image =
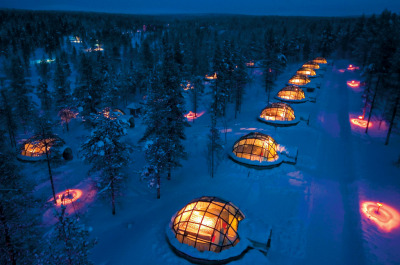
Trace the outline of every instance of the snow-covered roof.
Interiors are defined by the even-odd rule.
[[[140,104],[136,102],[134,102],[130,103],[127,107],[129,109],[140,109],[142,107],[141,104]]]

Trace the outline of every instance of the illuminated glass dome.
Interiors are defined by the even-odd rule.
[[[277,151],[277,144],[271,136],[257,132],[253,132],[242,137],[237,141],[235,143],[233,149],[233,153],[236,157],[241,158],[247,159],[253,161],[265,162],[264,161],[272,162],[276,161],[279,157]]]
[[[101,113],[105,116],[103,117],[109,118],[113,120],[113,119],[117,119],[114,117],[110,117],[110,116],[110,112],[111,110],[114,114],[115,115],[111,115],[112,116],[118,116],[116,117],[123,115],[125,115],[125,113],[121,110],[117,108],[111,109],[113,108],[107,107],[103,109]]]
[[[313,69],[315,70],[320,69],[320,67],[318,63],[314,63],[313,61],[308,61],[310,62],[306,62],[305,65],[304,63],[302,67]]]
[[[316,76],[316,72],[312,69],[304,67],[300,68],[296,73],[298,75],[312,76]]]
[[[297,74],[291,78],[288,82],[289,84],[298,85],[304,85],[308,84],[311,81],[307,76],[303,75],[299,75]]]
[[[321,57],[316,57],[313,61],[314,63],[321,64],[327,64],[327,60],[325,58]]]
[[[17,158],[21,160],[37,161],[41,160],[46,159],[46,149],[49,156],[53,157],[62,156],[66,160],[72,160],[72,149],[64,145],[66,143],[62,139],[55,135],[52,135],[52,138],[47,138],[43,139],[41,135],[36,135],[24,141],[21,146],[20,153]]]
[[[47,151],[50,152],[50,150],[53,144],[53,139],[42,139],[44,140],[29,141],[29,140],[24,143],[21,151],[21,155],[26,156],[33,157],[37,157],[42,156],[46,154],[46,145],[47,147]]]
[[[287,86],[283,88],[278,92],[277,97],[281,99],[293,101],[299,101],[305,99],[305,95],[303,90],[300,88],[296,86]]]
[[[239,222],[245,218],[242,212],[236,206],[231,203],[215,197],[202,197],[192,201],[188,204],[176,214],[172,223],[172,230],[175,235],[176,239],[180,242],[196,248],[201,252],[206,251],[212,251],[218,253],[234,246],[240,241],[238,233],[238,228]]]
[[[269,105],[260,113],[260,118],[271,121],[291,121],[295,119],[294,111],[288,104],[284,103],[273,103]]]

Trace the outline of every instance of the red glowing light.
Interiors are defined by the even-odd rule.
[[[383,205],[382,203],[372,202],[366,201],[361,203],[361,210],[367,218],[374,222],[379,228],[386,232],[390,232],[393,229],[397,228],[400,224],[400,214],[393,208],[387,205],[388,204]]]
[[[360,85],[360,81],[353,80],[351,81],[347,81],[347,85],[354,88],[357,87],[361,86]]]
[[[347,67],[347,70],[352,71],[357,70],[360,68],[357,66],[355,66],[351,64]]]
[[[365,118],[362,116],[358,116],[359,119],[362,120]]]
[[[340,69],[338,70],[340,73],[344,73],[345,71],[345,69]]]
[[[58,206],[71,204],[71,203],[76,201],[77,200],[81,197],[83,193],[82,190],[76,189],[68,189],[66,190],[56,194],[56,205]],[[49,200],[51,201],[55,200],[53,199]]]
[[[354,119],[350,119],[351,123],[357,126],[364,128],[368,127],[367,126],[368,121],[361,119],[352,118]],[[368,126],[369,128],[372,127],[372,121],[371,123],[370,121]],[[361,117],[362,118],[362,116],[359,116],[359,118]]]
[[[189,120],[197,119],[198,118],[202,116],[205,112],[206,111],[203,111],[199,113],[197,113],[197,114],[191,111],[188,112],[190,113],[185,114],[184,117],[185,117]]]

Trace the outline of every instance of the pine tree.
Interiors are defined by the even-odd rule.
[[[220,161],[221,155],[223,152],[223,146],[219,131],[216,127],[217,122],[217,118],[216,113],[212,112],[211,115],[211,123],[210,132],[208,136],[208,158],[210,174],[213,179],[215,172],[215,171],[218,165],[218,161]]]
[[[16,135],[17,127],[16,118],[8,100],[11,96],[3,89],[0,93],[1,93],[1,106],[0,110],[2,115],[0,115],[2,124],[7,128],[8,136],[9,134],[10,144],[12,148],[16,148],[17,145],[16,140]]]
[[[162,78],[161,81],[162,89],[164,93],[163,101],[165,102],[166,120],[162,125],[165,129],[162,130],[166,133],[165,137],[167,142],[166,151],[168,157],[167,162],[168,175],[167,179],[171,180],[171,171],[172,169],[180,166],[180,160],[186,158],[186,154],[182,142],[185,138],[184,129],[188,124],[184,116],[185,111],[184,106],[185,103],[180,84],[180,79],[178,75],[178,71],[176,66],[173,62],[173,55],[171,49],[167,48],[164,54],[164,59],[161,74]]]
[[[399,112],[398,110],[400,102],[400,48],[397,48],[397,50],[395,54],[392,59],[392,66],[393,64],[392,72],[393,72],[391,76],[390,81],[391,86],[389,88],[390,94],[391,94],[389,99],[392,99],[393,95],[395,95],[394,100],[391,100],[392,111],[391,112],[389,120],[389,127],[385,142],[385,145],[388,145],[393,127],[394,127],[396,117],[397,117]]]
[[[234,87],[235,109],[235,120],[237,116],[238,111],[239,113],[241,109],[242,100],[244,92],[244,88],[246,84],[248,77],[246,70],[244,59],[237,47],[235,47],[234,52],[233,58],[233,62],[235,66],[233,73],[233,83]]]
[[[127,134],[126,130],[130,125],[126,122],[118,118],[117,114],[111,111],[108,118],[101,114],[92,114],[91,121],[95,127],[91,135],[85,143],[81,147],[81,152],[84,159],[92,165],[89,173],[99,173],[99,178],[96,180],[98,189],[102,192],[109,190],[109,198],[111,198],[112,210],[112,214],[115,215],[116,211],[115,206],[116,198],[118,195],[118,190],[125,177],[121,170],[128,164],[128,146],[121,141],[121,137]]]
[[[42,80],[47,83],[50,77],[50,66],[48,62],[46,62],[46,58],[45,60],[44,56],[37,66],[38,73],[41,79]]]
[[[332,30],[333,32],[332,26],[329,22],[325,27],[322,34],[320,42],[320,46],[319,49],[323,57],[326,57],[330,55],[335,47],[335,35],[334,37]]]
[[[224,93],[224,89],[223,87],[225,82],[224,69],[223,61],[220,49],[221,48],[217,47],[214,55],[213,62],[213,68],[215,73],[217,73],[217,79],[215,79],[212,85],[214,101],[215,106],[218,108],[214,109],[215,113],[216,111],[216,116],[219,117],[224,115],[224,112],[226,100],[226,96]]]
[[[65,72],[61,62],[58,58],[56,61],[56,68],[54,76],[54,94],[56,109],[58,110],[64,107],[68,107],[69,103],[70,87],[70,83],[67,78],[67,74]]]
[[[33,183],[28,182],[18,171],[19,167],[16,163],[13,154],[5,148],[3,140],[3,135],[0,135],[0,176],[0,232],[0,256],[1,264],[7,265],[24,264],[35,264],[34,259],[34,255],[38,247],[37,243],[39,239],[37,226],[38,224],[38,212],[34,211],[37,209],[37,201],[33,198],[32,194],[34,187]]]
[[[12,80],[10,85],[13,104],[13,107],[15,107],[15,111],[25,131],[27,128],[27,126],[32,117],[33,109],[34,107],[28,95],[29,91],[26,83],[24,73],[24,69],[20,60],[18,57],[13,57],[11,64],[11,68],[9,71],[9,78]]]
[[[212,178],[214,177],[215,169],[217,165],[215,161],[219,161],[219,157],[223,148],[220,137],[220,132],[216,129],[217,122],[217,118],[222,117],[223,113],[223,108],[221,102],[221,98],[219,95],[218,87],[214,85],[213,94],[213,101],[211,105],[210,111],[211,115],[211,122],[209,138],[208,147],[208,157],[210,173]]]
[[[145,142],[145,149],[146,165],[141,176],[149,181],[149,187],[155,187],[157,190],[157,199],[160,199],[161,193],[161,177],[167,170],[168,159],[166,150],[167,143],[165,129],[165,116],[168,115],[165,105],[164,91],[161,84],[160,76],[157,67],[151,77],[151,81],[148,93],[147,102],[144,110],[143,123],[147,126],[144,135],[140,140],[141,142]]]
[[[54,186],[53,176],[51,164],[53,157],[53,152],[51,148],[54,150],[60,147],[66,143],[57,135],[52,132],[53,124],[49,121],[47,117],[43,116],[42,117],[38,117],[35,123],[35,135],[29,139],[32,142],[37,142],[35,143],[41,142],[44,146],[45,153],[46,157],[46,161],[48,168],[49,177],[51,185],[53,195],[54,203],[56,203],[55,189]]]
[[[52,98],[49,90],[48,89],[48,85],[45,79],[40,79],[37,88],[37,94],[41,101],[41,108],[47,112],[48,113],[51,109],[52,102]]]
[[[89,265],[93,264],[89,259],[90,251],[97,242],[95,239],[90,239],[88,229],[75,217],[70,217],[65,211],[65,206],[61,205],[61,212],[55,211],[55,215],[58,221],[53,230],[48,234],[44,244],[47,247],[37,257],[37,264],[65,265],[63,264],[71,265],[79,264],[84,265]]]

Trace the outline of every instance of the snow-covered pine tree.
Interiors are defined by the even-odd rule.
[[[97,242],[95,239],[90,239],[89,232],[85,225],[75,217],[70,217],[65,211],[65,206],[62,206],[60,212],[55,211],[55,215],[58,221],[54,228],[49,232],[44,242],[45,248],[37,257],[37,264],[66,265],[74,265],[78,264],[83,265],[89,265],[93,264],[89,259],[90,251]]]
[[[330,55],[334,49],[335,47],[335,41],[336,37],[333,32],[333,29],[331,23],[327,23],[324,28],[321,38],[319,41],[319,50],[323,57],[326,57]]]
[[[209,168],[211,177],[213,178],[214,176],[215,171],[218,165],[218,161],[220,161],[221,155],[223,152],[223,144],[221,139],[219,130],[216,127],[217,122],[217,118],[216,113],[214,113],[212,108],[211,119],[211,123],[210,132],[208,136],[208,146],[207,144],[208,158]]]
[[[178,74],[178,69],[174,61],[172,50],[167,46],[164,52],[164,57],[161,74],[161,84],[164,95],[163,99],[166,116],[163,118],[166,118],[162,124],[164,135],[162,135],[166,141],[167,164],[166,165],[168,173],[167,179],[171,180],[171,170],[177,167],[181,166],[180,160],[185,159],[187,154],[184,149],[182,142],[185,138],[184,128],[189,125],[188,124],[184,116],[185,110],[185,104],[181,86],[180,85],[180,78]]]
[[[46,111],[47,113],[50,111],[52,103],[52,97],[50,91],[49,92],[47,81],[44,79],[40,79],[37,88],[37,96],[40,98],[41,102],[41,109]]]
[[[34,187],[33,183],[28,182],[18,171],[20,167],[16,164],[14,155],[4,145],[4,135],[0,135],[0,219],[0,259],[2,265],[29,264],[36,264],[34,255],[39,246],[37,243],[39,239],[37,226],[38,222],[37,202],[32,195]]]
[[[224,88],[223,87],[225,81],[223,60],[220,48],[217,45],[213,59],[213,72],[217,73],[217,79],[215,79],[212,86],[213,92],[213,96],[214,100],[213,104],[219,108],[212,110],[217,112],[216,116],[219,117],[223,115],[224,114],[225,104],[225,100],[226,96],[223,92]]]
[[[233,73],[233,80],[235,104],[235,119],[236,119],[238,111],[239,113],[241,109],[242,100],[244,92],[244,88],[248,79],[248,73],[247,75],[244,59],[240,51],[237,47],[234,48],[233,63],[235,66]]]
[[[54,75],[54,96],[55,100],[56,110],[59,110],[69,105],[70,85],[70,83],[67,78],[67,74],[65,72],[62,64],[60,60],[56,58],[56,69]]]
[[[230,41],[226,40],[224,42],[223,60],[224,82],[224,86],[223,84],[224,89],[225,99],[225,103],[224,116],[226,116],[226,106],[230,101],[231,103],[233,92],[233,73],[235,69],[234,58],[234,43]]]
[[[37,71],[40,77],[40,79],[47,83],[50,77],[50,66],[49,64],[43,56],[42,60],[37,65]]]
[[[11,61],[11,66],[9,70],[9,76],[8,76],[11,81],[10,85],[12,98],[11,97],[13,107],[15,107],[15,111],[24,130],[26,130],[29,122],[31,120],[34,106],[28,94],[30,92],[27,86],[25,79],[24,70],[23,66],[19,57],[14,57]]]
[[[389,127],[385,142],[385,145],[388,145],[392,131],[393,128],[395,124],[396,118],[398,118],[399,114],[398,107],[399,109],[400,101],[400,48],[398,47],[397,46],[397,50],[393,57],[391,62],[393,66],[391,70],[392,70],[392,74],[390,75],[390,79],[388,83],[392,85],[389,88],[390,93],[391,91],[392,96],[390,96],[389,100],[391,108],[391,112],[389,116]],[[395,95],[394,99],[393,95]]]
[[[84,54],[80,54],[79,72],[78,83],[75,89],[73,94],[77,101],[78,106],[82,107],[83,110],[79,113],[84,117],[88,117],[92,114],[97,112],[96,108],[101,101],[101,96],[103,92],[101,88],[104,88],[100,83],[96,83],[96,68],[97,62],[92,59],[90,55]],[[99,84],[99,87],[95,86]]]
[[[217,123],[217,119],[223,115],[223,108],[221,102],[221,98],[219,95],[218,86],[213,86],[213,100],[210,108],[211,120],[209,139],[207,147],[208,149],[208,157],[210,173],[212,178],[214,177],[215,168],[217,167],[216,161],[218,161],[219,156],[223,148],[221,142],[220,133],[216,127]]]
[[[38,117],[35,123],[35,135],[30,138],[30,141],[37,142],[41,142],[43,143],[46,156],[46,160],[48,168],[49,177],[51,185],[53,195],[54,203],[56,203],[56,199],[55,192],[53,177],[51,163],[52,159],[51,148],[55,149],[65,144],[65,142],[57,135],[52,132],[53,125],[46,116]]]
[[[148,90],[147,101],[144,110],[143,123],[147,126],[144,135],[140,140],[141,142],[145,142],[145,155],[147,164],[144,168],[142,175],[143,178],[147,179],[149,183],[149,187],[155,187],[157,190],[157,199],[159,199],[161,195],[161,175],[168,171],[166,166],[168,159],[166,149],[167,144],[165,128],[165,116],[168,115],[166,106],[166,102],[163,88],[162,87],[160,78],[160,74],[157,67],[153,73],[152,73],[150,78],[151,82]]]
[[[16,135],[17,127],[16,118],[14,112],[13,112],[8,100],[11,96],[3,89],[0,91],[1,95],[1,103],[0,107],[1,115],[0,115],[2,126],[3,126],[7,129],[6,130],[8,133],[10,141],[10,144],[12,148],[16,148],[17,145],[16,140]]]
[[[116,212],[115,207],[116,198],[118,195],[118,191],[121,184],[125,177],[122,170],[129,160],[129,146],[121,141],[121,137],[126,135],[129,125],[126,121],[117,118],[117,114],[111,111],[108,118],[101,114],[91,114],[91,122],[95,127],[87,141],[81,146],[81,152],[83,159],[91,164],[90,174],[96,172],[100,174],[96,180],[97,186],[101,193],[109,191],[107,197],[111,199],[112,209],[112,213],[114,216]]]

